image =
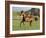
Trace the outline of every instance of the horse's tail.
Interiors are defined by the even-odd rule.
[[[37,19],[39,18],[35,17],[35,21],[39,20]]]

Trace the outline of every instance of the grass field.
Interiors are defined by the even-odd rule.
[[[17,13],[13,13],[12,17],[13,15],[12,26],[13,30],[12,28],[13,31],[20,30],[39,30],[40,28],[40,20],[38,18],[38,21],[33,21],[30,27],[29,22],[25,22],[25,25],[22,24],[20,28],[20,24],[21,20],[15,20],[17,16]]]

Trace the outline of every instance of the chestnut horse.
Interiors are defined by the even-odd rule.
[[[20,23],[20,28],[22,23],[24,24],[24,22],[29,22],[30,23],[30,27],[33,20],[37,21],[37,17],[36,19],[33,15],[30,14],[26,14],[25,12],[21,13],[20,17],[21,15],[22,18],[21,22]]]

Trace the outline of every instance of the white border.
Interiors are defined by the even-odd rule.
[[[20,5],[14,4],[10,4],[10,34],[17,34],[28,33],[33,33],[42,32],[42,14],[43,14],[42,10],[42,6],[38,6],[32,5]],[[12,7],[28,7],[35,8],[33,7],[38,8],[40,9],[40,30],[30,30],[18,31],[12,31]]]

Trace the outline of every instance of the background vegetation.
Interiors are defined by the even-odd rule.
[[[20,12],[17,12],[13,11],[13,12],[12,19],[13,17],[12,22],[12,26],[13,30],[12,28],[13,31],[20,30],[39,30],[40,28],[40,17],[38,17],[38,21],[36,21],[34,20],[31,25],[30,27],[29,22],[25,22],[25,25],[22,24],[20,28],[20,24],[21,20],[16,20],[21,18],[16,16],[19,16]]]

